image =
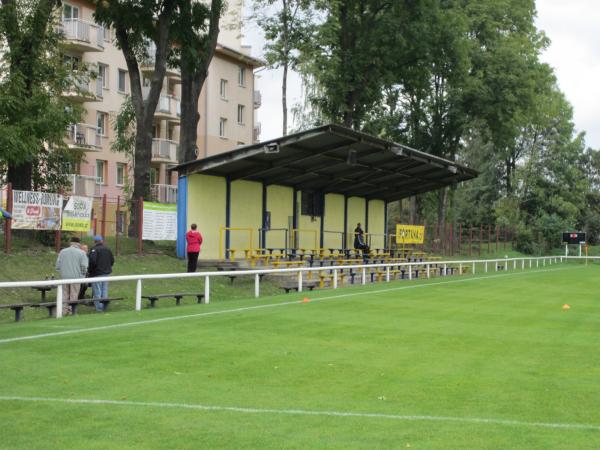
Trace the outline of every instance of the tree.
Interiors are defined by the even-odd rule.
[[[115,28],[117,44],[122,51],[128,68],[131,90],[131,100],[135,117],[135,133],[133,198],[148,198],[150,193],[150,173],[153,121],[167,69],[167,63],[175,43],[173,39],[173,29],[179,26],[174,20],[178,0],[95,0],[95,18],[98,23]],[[153,64],[153,71],[150,77],[150,88],[145,99],[142,90],[142,77],[139,66],[142,61]],[[137,228],[132,223],[132,229]]]
[[[283,115],[282,134],[287,136],[288,128],[288,109],[287,94],[288,74],[289,70],[296,70],[301,62],[301,56],[307,52],[307,46],[311,40],[311,36],[314,29],[313,21],[314,16],[311,12],[314,1],[310,0],[255,0],[254,5],[255,16],[258,24],[263,30],[267,42],[265,46],[265,57],[269,68],[282,68],[282,111]]]
[[[40,189],[59,190],[67,185],[68,166],[73,164],[82,156],[69,150],[64,142],[65,132],[69,125],[79,121],[81,110],[73,105],[63,93],[76,89],[73,84],[77,78],[87,78],[86,74],[81,71],[73,72],[63,64],[61,41],[62,35],[55,20],[56,9],[61,3],[55,0],[36,0],[25,2],[14,0],[2,0],[0,8],[0,37],[4,47],[0,86],[0,159],[6,163],[6,179],[17,189],[23,190]]]
[[[324,21],[316,28],[314,40],[306,48],[305,60],[310,61],[300,67],[306,78],[317,84],[319,96],[311,97],[311,102],[324,120],[336,122],[355,129],[361,129],[365,116],[372,106],[381,99],[384,82],[388,76],[392,55],[390,51],[396,45],[402,46],[403,9],[412,1],[368,0],[321,0],[316,3],[320,13],[325,16]]]
[[[197,128],[199,119],[198,104],[200,94],[208,73],[208,69],[216,48],[219,31],[219,23],[223,8],[223,0],[211,0],[210,7],[203,3],[190,0],[182,0],[174,20],[180,25],[174,30],[174,38],[177,43],[174,54],[174,59],[178,59],[181,70],[182,91],[181,110],[180,147],[178,158],[180,162],[193,160],[197,158]]]

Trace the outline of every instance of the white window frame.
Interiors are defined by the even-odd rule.
[[[227,87],[228,83],[226,79],[220,79],[220,98],[224,100],[227,100]]]
[[[107,112],[97,111],[96,118],[97,134],[101,136],[107,136],[107,122],[108,116]],[[102,120],[102,122],[99,121]]]
[[[226,131],[227,119],[222,117],[220,117],[219,122],[219,137],[222,138],[226,138]]]
[[[95,172],[96,172],[97,183],[105,185],[107,180],[106,179],[107,171],[106,173],[107,165],[107,161],[105,160],[97,159],[96,162],[96,168]],[[99,164],[101,164],[102,169],[100,172],[99,169]]]
[[[109,72],[109,66],[106,64],[102,63],[98,63],[98,76],[102,77],[102,85],[103,89],[109,89],[109,77],[110,79]],[[104,73],[105,74],[101,75],[100,70],[100,68],[103,68]]]
[[[63,3],[61,10],[61,15],[63,20],[64,19],[79,20],[80,18],[79,11],[80,13],[80,8],[69,3]],[[65,17],[64,13],[65,11],[65,7],[67,7],[71,8],[71,17]],[[76,17],[73,17],[73,11],[76,11]]]
[[[237,112],[237,121],[238,125],[244,125],[245,123],[245,105],[239,104],[238,103]]]
[[[127,178],[127,173],[126,175],[127,168],[127,164],[123,163],[116,163],[116,185],[119,186],[123,186],[126,184]],[[121,178],[121,180],[119,180],[119,173],[120,169],[122,171]]]
[[[104,42],[110,42],[111,40],[111,34],[110,27],[106,26],[102,26],[103,30],[102,34]]]
[[[242,66],[239,66],[238,69],[238,85],[241,87],[246,87],[246,68]]]
[[[119,93],[127,93],[127,71],[122,69],[118,69],[118,81],[117,79],[118,84],[117,88]],[[122,91],[121,88],[121,75],[123,74],[124,89]]]

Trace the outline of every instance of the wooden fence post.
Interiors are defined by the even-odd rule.
[[[10,254],[12,245],[12,220],[13,219],[9,218],[4,220],[5,232],[5,238],[4,247],[5,253]],[[13,200],[12,183],[7,183],[7,211],[12,217],[13,207]]]

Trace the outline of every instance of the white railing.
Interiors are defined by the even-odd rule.
[[[101,27],[96,24],[78,19],[62,19],[62,28],[66,39],[75,40],[91,44],[101,48],[103,47],[103,36],[104,32],[103,27]]]
[[[177,161],[178,143],[170,140],[154,138],[152,142],[152,157],[155,158],[165,159],[171,161]]]
[[[179,117],[181,114],[180,101],[176,96],[170,95],[161,94],[156,108],[156,112],[164,113],[173,116]],[[150,87],[142,87],[143,99],[147,99],[150,91]]]
[[[337,266],[307,267],[277,269],[268,269],[183,273],[109,276],[75,279],[28,281],[0,282],[0,288],[13,288],[51,286],[57,288],[56,297],[56,318],[62,317],[62,287],[67,284],[77,284],[106,281],[110,282],[127,281],[136,281],[135,302],[135,310],[140,311],[142,307],[142,284],[144,280],[154,280],[196,278],[204,278],[204,303],[210,303],[210,279],[214,277],[233,276],[254,276],[254,294],[256,298],[260,297],[260,285],[261,275],[270,274],[297,274],[297,291],[302,293],[305,273],[328,271],[332,273],[332,288],[337,290],[339,275],[345,271],[356,269],[360,271],[360,284],[365,285],[367,281],[367,270],[374,269],[385,269],[385,282],[391,281],[391,268],[405,268],[408,273],[408,280],[412,279],[415,268],[423,269],[427,278],[431,277],[432,271],[439,270],[442,276],[447,276],[449,267],[458,267],[460,275],[465,267],[471,267],[472,274],[476,274],[476,267],[483,268],[483,273],[488,273],[492,268],[496,272],[500,270],[507,271],[524,270],[528,268],[549,266],[561,263],[567,259],[587,259],[583,257],[546,256],[540,257],[506,258],[482,260],[464,260],[430,261],[398,263],[364,264]]]
[[[254,142],[258,142],[260,141],[261,129],[261,124],[260,122],[256,122],[253,129],[253,140]]]
[[[255,90],[253,93],[253,105],[254,109],[259,109],[262,104],[262,96],[260,91],[259,90]]]
[[[75,124],[68,127],[67,134],[68,143],[76,146],[102,148],[102,137],[99,128],[95,126],[86,124]]]
[[[76,174],[69,175],[71,184],[71,188],[70,193],[74,195],[84,196],[89,197],[96,197],[100,196],[100,181],[98,177],[80,175]]]
[[[151,193],[153,200],[162,203],[166,203],[173,204],[177,202],[177,194],[178,188],[175,186],[164,184],[155,184],[151,186]]]

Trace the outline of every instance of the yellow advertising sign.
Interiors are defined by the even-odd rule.
[[[396,224],[396,244],[424,244],[424,226],[410,225]]]

